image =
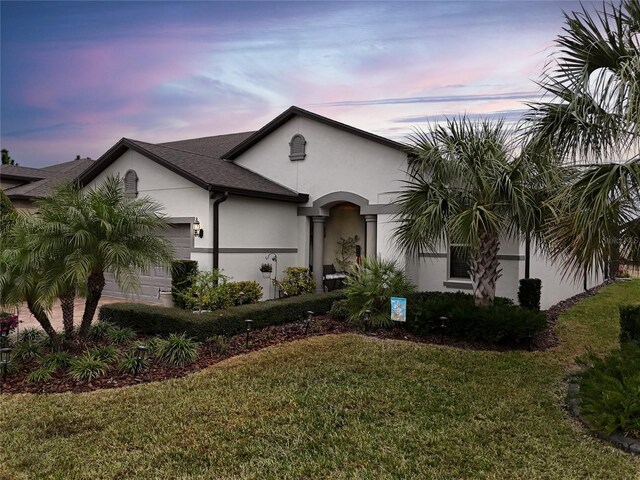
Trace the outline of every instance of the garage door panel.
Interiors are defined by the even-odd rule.
[[[134,297],[147,301],[159,301],[157,298],[159,289],[168,290],[171,286],[171,276],[168,269],[153,267],[148,271],[139,273],[140,293]],[[170,241],[174,248],[174,254],[177,259],[189,259],[192,246],[191,229],[189,224],[173,224],[170,229],[163,233],[165,238]],[[106,283],[103,293],[104,296],[124,297],[123,292],[119,289],[114,280],[113,275],[106,273],[105,278]]]

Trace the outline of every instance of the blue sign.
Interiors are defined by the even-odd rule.
[[[406,322],[407,299],[399,297],[391,297],[391,320],[401,322]]]

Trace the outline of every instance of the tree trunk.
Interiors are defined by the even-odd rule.
[[[50,321],[46,312],[41,308],[35,305],[33,301],[27,298],[27,305],[29,310],[36,320],[37,320],[44,330],[54,342],[57,340],[57,333],[53,327]]]
[[[75,292],[74,290],[70,290],[59,296],[63,318],[64,334],[69,338],[73,336],[74,332],[74,312]]]
[[[103,290],[105,285],[104,273],[102,271],[96,272],[90,274],[87,281],[87,294],[85,304],[80,330],[80,335],[86,337],[89,333],[90,328]]]
[[[499,241],[497,237],[487,234],[480,234],[480,246],[478,251],[474,252],[470,264],[470,271],[472,279],[473,291],[476,305],[488,305],[492,304],[495,297],[496,283],[501,276],[501,269],[499,269],[498,253],[499,249]]]

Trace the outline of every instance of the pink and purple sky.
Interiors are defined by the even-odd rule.
[[[577,10],[580,3],[569,1],[374,2],[370,3],[322,2],[4,2],[0,2],[1,26],[1,104],[0,143],[22,166],[41,166],[71,160],[77,155],[97,158],[122,137],[158,142],[258,129],[292,104],[390,138],[402,140],[415,128],[448,115],[463,113],[517,120],[525,107],[524,102],[540,97],[535,82],[553,50],[553,42],[563,27],[563,11]]]

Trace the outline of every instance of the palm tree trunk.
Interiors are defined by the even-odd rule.
[[[50,338],[55,342],[57,334],[50,321],[46,312],[41,308],[35,305],[33,301],[27,298],[27,305],[29,310],[34,317],[39,323]]]
[[[83,316],[80,329],[80,335],[86,337],[89,333],[90,328],[105,284],[104,272],[100,271],[89,274],[87,282],[87,289],[88,289]]]
[[[73,336],[74,330],[74,312],[75,292],[74,290],[70,290],[59,296],[63,318],[63,324],[64,328],[65,336],[69,337]]]
[[[498,258],[499,242],[498,237],[484,233],[480,235],[480,248],[474,253],[470,263],[470,270],[475,300],[476,305],[488,305],[492,304],[495,297],[496,283],[501,275]]]

